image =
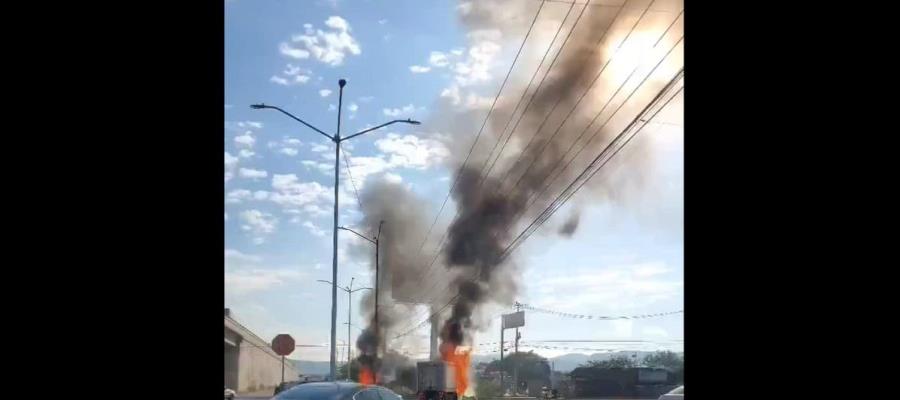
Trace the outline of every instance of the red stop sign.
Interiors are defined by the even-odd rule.
[[[284,356],[291,354],[295,349],[295,341],[290,335],[286,334],[278,334],[273,340],[271,346],[275,353],[279,355]]]

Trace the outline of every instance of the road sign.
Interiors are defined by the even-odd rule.
[[[271,346],[275,353],[279,355],[284,356],[291,354],[295,349],[295,341],[290,335],[286,334],[278,334],[272,341]]]
[[[514,313],[508,314],[504,314],[502,317],[502,329],[516,328],[521,327],[525,325],[524,311],[519,311]]]

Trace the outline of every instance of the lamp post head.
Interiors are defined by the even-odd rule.
[[[415,125],[421,125],[421,123],[420,121],[410,120],[412,119],[408,119],[405,121],[404,122]]]
[[[264,104],[260,103],[261,104],[253,104],[249,106],[253,109],[263,109],[269,107]]]
[[[347,81],[344,79],[340,79],[339,82],[338,81],[340,87],[342,88],[346,85]]]

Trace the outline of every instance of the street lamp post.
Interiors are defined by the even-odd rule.
[[[341,138],[340,131],[343,87],[347,84],[346,79],[339,79],[339,104],[338,109],[337,132],[332,136],[278,107],[262,104],[254,104],[249,107],[256,109],[275,109],[326,137],[336,144],[335,153],[334,218],[333,229],[333,260],[332,281],[337,281],[337,272],[338,258],[337,254],[338,200],[340,148],[340,143],[364,134],[398,122],[416,125],[421,123],[410,119],[404,120],[394,120],[371,128],[365,129],[349,136]],[[332,293],[331,328],[330,376],[333,381],[336,374],[336,320],[337,312],[336,308],[337,286],[333,284]]]
[[[382,220],[379,223],[378,233],[373,240],[349,228],[343,227],[338,227],[338,229],[345,230],[355,234],[361,238],[375,245],[375,295],[374,318],[374,326],[376,334],[378,334],[379,322],[378,316],[379,310],[379,286],[380,282],[379,277],[379,258],[380,238],[383,224],[386,221]],[[378,347],[380,348],[382,344],[378,342]],[[376,348],[376,357],[378,352],[378,348]]]
[[[348,323],[347,321],[348,329],[347,352],[348,365],[347,363],[348,373],[348,379],[350,374],[351,352],[351,329],[352,303],[352,294],[358,291],[365,290],[372,290],[372,288],[367,287],[363,287],[355,289],[352,288],[355,278],[351,278],[351,282],[349,286],[341,288],[340,289],[348,293]],[[325,283],[336,287],[332,282],[324,280],[316,280],[319,282]]]

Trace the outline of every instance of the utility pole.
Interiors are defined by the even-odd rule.
[[[350,280],[351,281],[350,285],[346,287],[338,288],[348,293],[348,323],[347,321],[348,329],[348,339],[346,344],[347,350],[347,358],[348,362],[347,366],[348,370],[348,379],[350,374],[351,352],[351,338],[352,294],[358,291],[365,290],[372,290],[372,288],[367,287],[363,287],[355,289],[352,288],[355,277]],[[336,290],[338,287],[330,281],[322,280],[318,280],[316,281],[331,285]]]
[[[504,378],[505,372],[503,367],[504,351],[504,327],[502,321],[501,322],[500,347],[500,378],[501,396],[505,396],[506,391],[504,384]]]
[[[351,328],[352,304],[352,288],[355,277],[352,276],[350,285],[348,287],[348,323],[347,331],[348,335],[347,344],[347,351],[348,379],[350,375],[350,365],[352,356],[350,342],[351,344]]]
[[[421,123],[410,119],[404,120],[395,120],[370,128],[360,131],[344,138],[340,137],[340,132],[343,88],[347,83],[345,79],[339,79],[339,100],[337,126],[337,131],[333,137],[297,117],[278,107],[261,104],[254,104],[249,107],[256,109],[275,109],[319,133],[335,143],[334,215],[333,232],[333,258],[332,281],[337,282],[338,255],[337,251],[338,227],[338,212],[339,166],[341,142],[354,138],[358,136],[398,122],[417,125]],[[331,380],[335,380],[336,374],[336,320],[337,312],[336,308],[337,288],[336,283],[332,289],[331,330],[330,374]]]
[[[379,333],[379,321],[378,317],[379,307],[379,286],[380,282],[379,277],[379,258],[380,238],[383,224],[386,221],[382,220],[379,223],[378,233],[374,238],[374,240],[367,237],[352,229],[341,226],[339,229],[348,231],[375,245],[375,295],[374,318],[374,324],[375,332]],[[378,347],[382,348],[382,343],[378,343]],[[376,357],[378,354],[378,349],[376,349]]]
[[[519,329],[517,326],[515,329],[515,345],[514,343],[516,358],[515,356],[514,369],[514,377],[516,388],[514,393],[518,394],[519,387],[518,372],[519,360],[518,351],[518,347],[520,336]],[[521,305],[519,302],[515,302],[516,311],[518,312],[521,311]]]

